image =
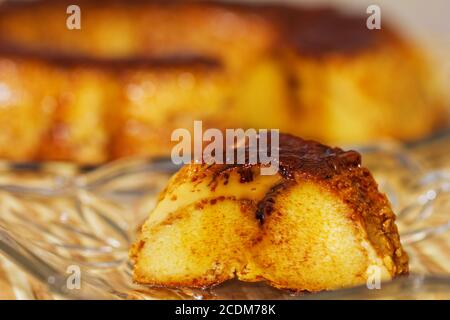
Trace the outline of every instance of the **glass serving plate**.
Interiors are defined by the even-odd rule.
[[[380,290],[370,290],[365,286],[315,294],[296,295],[272,288],[263,283],[247,283],[231,281],[211,289],[202,290],[185,288],[172,289],[144,286],[133,283],[131,276],[131,264],[128,258],[128,250],[136,235],[139,228],[155,204],[157,195],[166,183],[170,175],[178,169],[169,159],[125,159],[91,170],[84,170],[73,165],[56,163],[26,164],[0,163],[0,252],[59,298],[82,299],[350,299],[435,298],[450,299],[450,276],[418,273],[411,258],[411,275],[383,284]],[[398,217],[398,224],[406,251],[412,245],[427,238],[448,232],[450,224],[450,133],[405,146],[391,143],[381,143],[375,146],[357,149],[363,153],[363,163],[371,169],[382,190],[386,192]]]

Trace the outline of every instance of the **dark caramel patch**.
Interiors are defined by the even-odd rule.
[[[327,8],[311,9],[299,9],[288,10],[279,9],[278,17],[281,39],[287,44],[301,54],[313,56],[320,56],[327,53],[340,52],[349,53],[361,50],[375,45],[380,37],[382,30],[378,33],[368,29],[366,25],[366,21],[367,17],[360,15],[352,15],[344,14],[332,9]]]
[[[279,173],[285,180],[294,180],[296,173],[301,173],[325,179],[329,179],[341,171],[351,168],[359,167],[361,163],[361,157],[359,153],[355,151],[343,151],[342,149],[329,147],[314,141],[306,140],[287,134],[280,134],[279,149]],[[249,151],[246,147],[246,164],[218,164],[208,167],[207,170],[212,172],[212,179],[215,183],[219,178],[224,178],[228,179],[230,171],[236,170],[240,177],[240,183],[252,182],[255,169],[259,169],[261,164],[249,165]]]
[[[264,223],[266,216],[270,215],[274,209],[275,204],[277,196],[295,183],[294,181],[290,180],[284,180],[279,183],[274,185],[265,195],[261,201],[257,204],[256,217],[262,225]]]
[[[93,67],[103,69],[109,69],[113,71],[118,69],[133,68],[147,68],[158,69],[181,68],[198,68],[215,69],[223,67],[221,61],[213,57],[197,54],[182,53],[162,56],[131,56],[124,58],[114,58],[96,57],[85,55],[64,53],[55,51],[29,48],[6,42],[0,40],[0,55],[8,57],[48,63],[60,67],[68,68],[79,67]]]

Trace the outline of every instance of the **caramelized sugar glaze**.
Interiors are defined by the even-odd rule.
[[[170,134],[177,127],[191,128],[193,120],[203,120],[205,127],[230,128],[279,128],[283,131],[332,143],[371,142],[381,138],[414,139],[428,133],[441,125],[446,119],[438,89],[421,54],[412,46],[401,39],[384,23],[382,30],[371,31],[366,28],[366,16],[348,15],[329,9],[307,9],[281,5],[233,4],[216,2],[142,1],[80,1],[82,30],[67,30],[66,25],[68,1],[38,1],[33,3],[8,2],[0,6],[0,83],[5,93],[0,101],[0,123],[3,129],[0,135],[0,157],[14,160],[68,160],[83,163],[98,163],[129,155],[160,156],[170,154]],[[8,147],[14,141],[15,148]]]

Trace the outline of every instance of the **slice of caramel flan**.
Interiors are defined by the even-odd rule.
[[[365,283],[369,276],[369,270],[378,270],[381,279],[387,280],[399,275],[408,273],[408,257],[401,245],[395,221],[395,216],[385,195],[378,191],[377,185],[369,171],[361,166],[360,155],[354,151],[346,151],[287,135],[280,135],[279,148],[279,172],[274,175],[260,175],[261,165],[199,164],[186,165],[172,177],[159,199],[157,205],[143,226],[138,239],[129,253],[134,262],[134,280],[139,283],[167,287],[208,287],[235,278],[245,281],[265,281],[277,288],[311,292],[341,288]]]

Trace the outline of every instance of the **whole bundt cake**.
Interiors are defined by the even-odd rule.
[[[419,138],[448,123],[439,88],[421,52],[398,35],[384,21],[381,30],[367,30],[366,16],[349,15],[330,9],[291,7],[286,5],[180,1],[76,1],[81,11],[81,30],[69,30],[66,25],[68,1],[43,0],[30,3],[7,2],[0,4],[0,137],[0,158],[15,160],[65,160],[94,164],[129,155],[157,156],[170,154],[170,134],[176,128],[190,128],[193,120],[203,120],[205,127],[226,128],[278,128],[285,132],[332,143],[365,143],[387,138],[405,140]]]

